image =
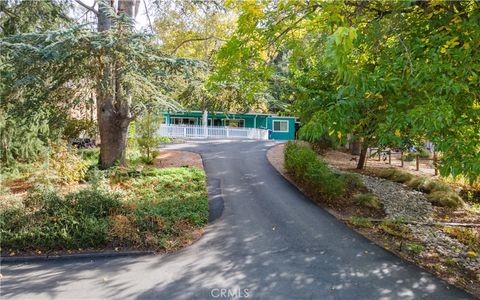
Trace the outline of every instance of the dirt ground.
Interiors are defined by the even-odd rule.
[[[203,165],[201,157],[199,154],[187,151],[170,150],[166,150],[162,149],[159,155],[155,158],[154,165],[160,168],[179,167],[183,167],[187,166],[191,167],[195,167],[203,170]]]
[[[267,158],[274,167],[275,168],[282,174],[286,174],[286,171],[284,167],[284,152],[285,144],[281,144],[270,148],[267,152]]]
[[[391,160],[391,164],[388,163],[388,155],[385,161],[382,156],[379,161],[378,156],[372,157],[369,158],[366,163],[366,169],[371,168],[383,168],[396,167],[415,175],[434,176],[434,170],[432,161],[424,160],[420,160],[419,171],[416,171],[416,161],[404,161],[404,167],[401,167],[400,153],[392,153]],[[329,164],[338,168],[346,170],[351,169],[355,169],[357,164],[358,157],[345,152],[334,150],[327,150],[322,156]],[[353,160],[352,158],[356,158],[357,160]]]

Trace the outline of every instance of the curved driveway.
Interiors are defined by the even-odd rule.
[[[204,236],[192,246],[172,254],[153,256],[52,261],[23,264],[2,264],[1,298],[55,298],[68,299],[129,298],[162,299],[221,298],[221,296],[286,299],[470,299],[468,294],[435,278],[421,269],[403,261],[392,254],[376,246],[338,221],[306,198],[278,174],[266,159],[266,150],[273,142],[241,141],[237,142],[207,141],[169,146],[195,151],[202,154],[208,178],[212,217],[216,218],[208,227]]]

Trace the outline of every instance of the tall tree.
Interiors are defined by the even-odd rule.
[[[284,52],[287,58],[290,72],[288,79],[294,88],[291,92],[296,102],[293,107],[302,115],[306,124],[300,134],[307,139],[318,139],[326,134],[343,142],[349,132],[364,142],[363,157],[367,146],[404,147],[413,141],[429,138],[443,155],[440,171],[444,175],[467,175],[471,180],[480,175],[479,79],[479,29],[480,9],[477,1],[436,1],[426,2],[392,1],[387,3],[379,1],[243,1],[234,4],[240,13],[237,30],[219,52],[216,79],[221,82],[237,81],[242,90],[248,95],[254,95],[272,87],[269,79],[276,74],[271,63],[280,52]],[[358,168],[364,167],[361,159]]]
[[[129,124],[134,117],[153,105],[169,108],[176,107],[175,102],[169,97],[165,83],[170,77],[188,74],[196,63],[185,59],[178,60],[165,56],[152,37],[133,31],[132,17],[135,12],[135,1],[119,1],[117,7],[112,6],[113,2],[99,1],[98,18],[98,30],[94,31],[82,25],[74,25],[64,29],[42,32],[19,33],[0,39],[0,45],[2,52],[0,71],[2,75],[0,83],[3,104],[25,115],[32,115],[31,111],[41,111],[53,108],[68,109],[70,102],[64,99],[73,99],[80,101],[90,97],[92,89],[96,91],[98,120],[101,138],[101,167],[108,168],[116,162],[124,163],[127,129]]]
[[[111,61],[103,61],[99,66],[102,76],[97,85],[97,117],[101,142],[100,163],[102,167],[107,168],[112,166],[116,160],[121,164],[125,164],[125,157],[127,140],[128,128],[132,118],[130,107],[132,94],[124,84],[125,77],[126,61],[118,60],[115,59]],[[111,0],[109,8],[106,2],[99,2],[98,19],[98,32],[111,31],[112,21],[110,14],[114,9],[115,2]],[[140,0],[119,0],[117,9],[116,10],[117,14],[133,19],[137,13],[136,9]],[[117,34],[122,35],[126,31],[132,30],[131,26],[124,24],[117,24]]]

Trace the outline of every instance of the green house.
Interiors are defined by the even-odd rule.
[[[245,113],[241,114],[217,112],[208,112],[208,126],[242,128],[255,128],[269,130],[269,139],[274,140],[295,140],[295,126],[296,118],[292,117],[278,116],[270,114],[254,113]],[[165,123],[169,125],[179,125],[202,126],[202,111],[190,111],[188,112],[172,112],[164,113]]]

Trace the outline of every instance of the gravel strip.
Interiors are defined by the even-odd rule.
[[[426,199],[422,192],[407,189],[404,185],[380,178],[362,175],[361,175],[365,185],[369,191],[376,195],[382,203],[385,209],[387,216],[391,218],[398,218],[411,221],[429,222],[433,221],[432,217],[433,211],[431,204]]]
[[[432,215],[433,211],[431,203],[426,200],[424,193],[418,191],[412,190],[401,184],[380,178],[363,175],[361,175],[364,183],[368,190],[377,196],[382,203],[388,218],[399,218],[410,221],[429,222],[433,222]],[[454,262],[460,265],[466,269],[480,276],[480,257],[469,257],[465,254],[469,251],[468,247],[457,240],[448,236],[440,229],[434,226],[425,226],[410,224],[409,227],[414,237],[420,241],[425,245],[425,250],[432,250],[445,257],[449,257]],[[428,251],[422,252],[427,253]]]

